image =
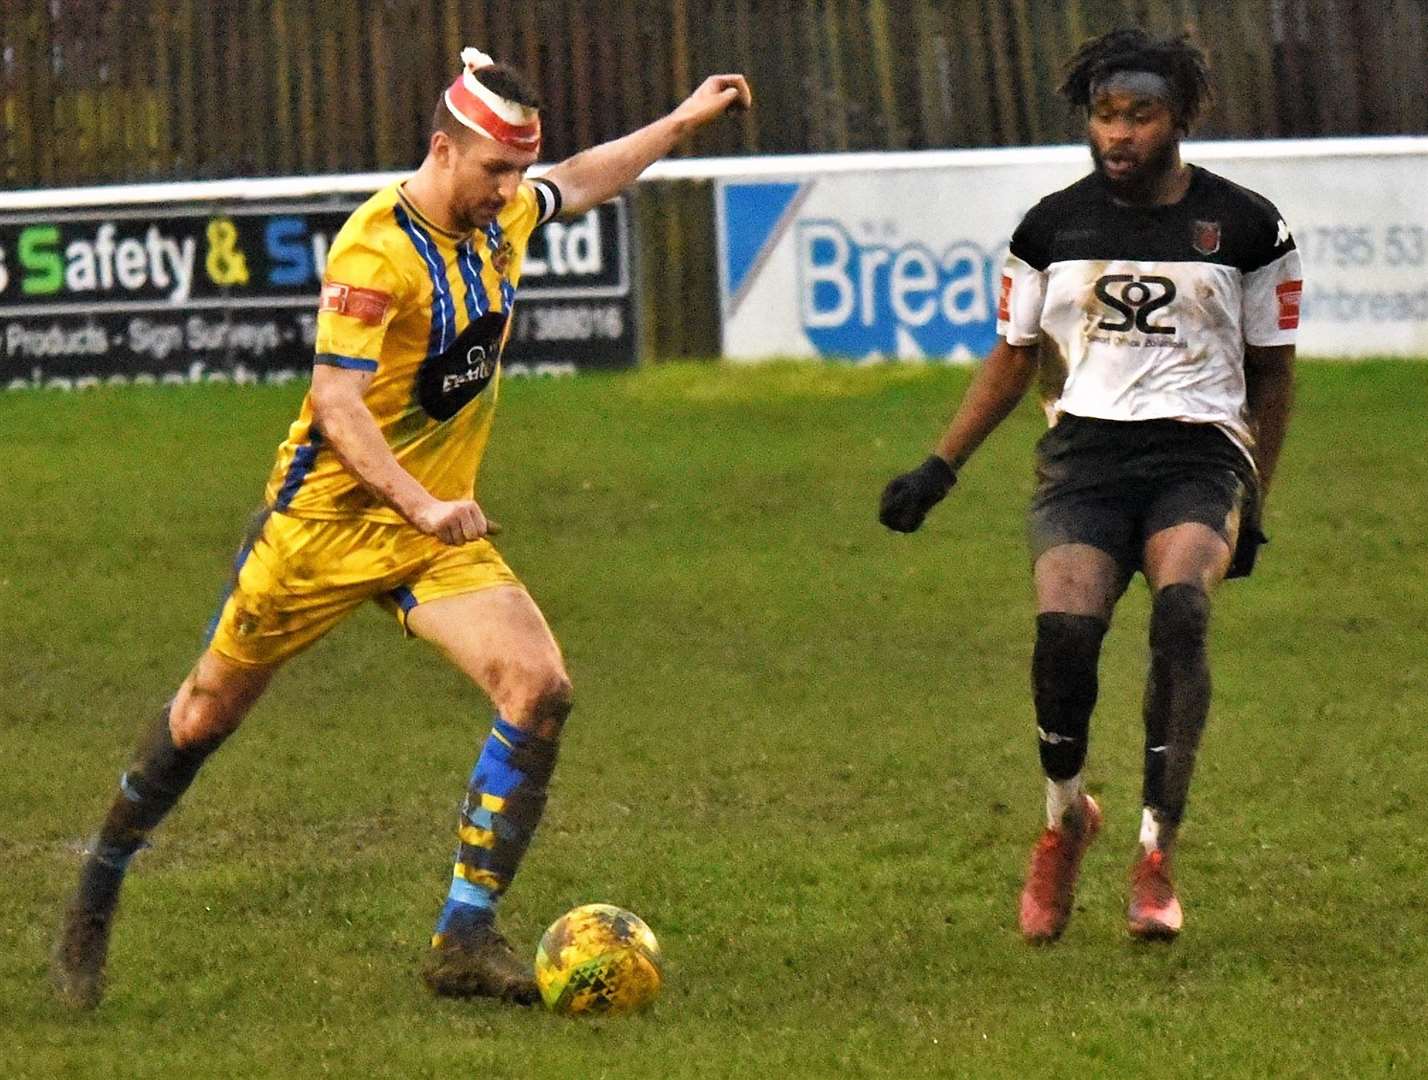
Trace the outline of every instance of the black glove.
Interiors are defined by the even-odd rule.
[[[944,459],[935,454],[930,456],[917,468],[894,478],[887,484],[880,499],[879,520],[883,525],[895,531],[909,533],[920,527],[928,511],[945,497],[956,483],[956,473]]]
[[[1230,566],[1226,575],[1227,579],[1248,577],[1253,569],[1259,548],[1268,542],[1268,538],[1262,530],[1263,491],[1256,485],[1248,489],[1248,495],[1242,508],[1240,527]]]
[[[1242,522],[1229,570],[1226,575],[1227,579],[1249,577],[1254,567],[1259,548],[1270,540],[1262,531],[1257,520],[1247,520]]]

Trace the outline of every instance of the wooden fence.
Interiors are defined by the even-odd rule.
[[[0,187],[34,187],[144,180],[388,170],[414,165],[424,152],[432,107],[459,65],[459,49],[473,43],[532,74],[544,97],[545,160],[555,160],[657,117],[690,91],[705,74],[736,69],[749,74],[758,100],[755,110],[707,130],[680,152],[714,155],[1055,143],[1081,139],[1081,122],[1054,93],[1060,67],[1082,39],[1118,25],[1137,23],[1158,32],[1190,29],[1210,54],[1220,93],[1199,134],[1216,137],[1428,133],[1428,0],[792,0],[187,0],[0,0]],[[708,184],[646,185],[635,195],[643,279],[658,286],[641,289],[646,354],[655,357],[710,356],[718,347],[713,228]]]
[[[1201,134],[1228,137],[1428,132],[1428,0],[772,0],[230,0],[0,0],[0,186],[23,187],[148,179],[334,172],[405,167],[421,157],[433,103],[458,66],[459,48],[473,42],[532,73],[546,98],[546,158],[556,159],[660,115],[712,71],[746,70],[758,92],[758,109],[704,134],[684,152],[721,154],[1033,144],[1079,139],[1079,121],[1054,94],[1057,71],[1079,40],[1129,21],[1160,31],[1190,28],[1210,52],[1221,94]]]

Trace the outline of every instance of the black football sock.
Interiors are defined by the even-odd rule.
[[[1144,706],[1146,736],[1143,799],[1160,832],[1160,846],[1169,847],[1183,818],[1196,756],[1209,711],[1211,683],[1206,646],[1210,608],[1207,593],[1193,584],[1172,584],[1160,590],[1154,598],[1150,630],[1151,657]]]
[[[120,790],[111,805],[82,868],[78,896],[80,904],[95,911],[113,905],[131,858],[147,841],[148,836],[188,788],[205,759],[223,742],[222,736],[182,748],[173,743],[169,723],[170,706],[165,708],[141,739],[132,762],[120,781]]]

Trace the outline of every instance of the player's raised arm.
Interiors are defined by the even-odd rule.
[[[587,149],[553,167],[543,176],[560,189],[564,214],[579,214],[620,193],[648,167],[665,156],[684,138],[733,109],[746,109],[752,106],[752,95],[745,77],[739,74],[710,75],[686,100],[664,117],[623,137]]]

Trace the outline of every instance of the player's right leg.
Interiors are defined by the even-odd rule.
[[[1038,610],[1032,672],[1040,760],[1046,779],[1046,826],[1033,849],[1019,905],[1019,926],[1024,937],[1035,944],[1057,940],[1070,919],[1079,864],[1100,826],[1100,808],[1083,787],[1082,772],[1087,754],[1090,720],[1098,692],[1097,669],[1101,644],[1115,603],[1125,586],[1125,574],[1117,561],[1104,551],[1086,544],[1060,544],[1042,553],[1035,565]]]
[[[76,890],[65,910],[61,931],[54,950],[52,970],[57,992],[66,1003],[83,1009],[96,1006],[102,996],[109,939],[123,881],[131,859],[191,784],[203,763],[236,728],[272,678],[274,667],[238,664],[211,650],[204,653],[177,693],[142,736],[131,763],[120,779],[119,789],[83,861]]]
[[[432,643],[490,697],[498,712],[470,777],[458,827],[458,848],[449,890],[433,934],[431,948],[423,964],[423,977],[430,989],[445,996],[491,996],[524,1004],[532,1004],[539,997],[529,963],[517,958],[496,928],[496,907],[512,881],[541,820],[564,723],[571,709],[571,688],[560,650],[539,608],[523,588],[510,583],[466,593],[422,600],[423,591],[440,591],[440,582],[433,579],[418,585],[417,602],[405,617],[409,632]]]
[[[1046,827],[1034,847],[1020,903],[1019,924],[1024,937],[1033,944],[1055,941],[1069,922],[1081,860],[1100,825],[1100,808],[1084,790],[1082,771],[1087,755],[1090,721],[1098,693],[1098,664],[1101,644],[1114,608],[1139,560],[1135,544],[1138,491],[1123,475],[1123,428],[1117,424],[1064,415],[1036,446],[1038,483],[1028,520],[1038,610],[1032,673],[1040,761],[1046,777]]]

